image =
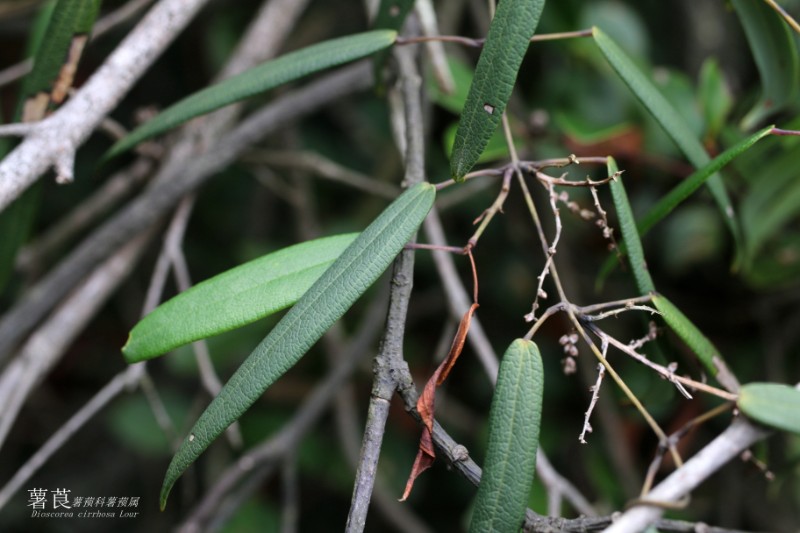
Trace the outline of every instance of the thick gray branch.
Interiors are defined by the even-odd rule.
[[[53,115],[37,124],[34,131],[0,163],[0,212],[4,209],[51,167],[56,167],[57,179],[67,182],[72,180],[72,164],[76,150],[110,111],[114,108],[135,82],[190,21],[196,13],[208,0],[160,0],[148,13],[137,26],[122,42],[84,86]]]

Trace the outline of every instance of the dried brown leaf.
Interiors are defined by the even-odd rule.
[[[419,449],[402,497],[400,501],[405,501],[411,492],[415,479],[432,465],[435,459],[435,453],[433,445],[433,429],[435,405],[435,390],[446,379],[461,353],[470,327],[472,317],[478,307],[478,303],[473,303],[469,309],[463,316],[460,322],[458,330],[447,356],[428,380],[417,403],[417,409],[424,425],[420,441]]]

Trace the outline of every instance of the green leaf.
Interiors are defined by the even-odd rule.
[[[644,237],[656,223],[662,220],[712,176],[769,134],[773,127],[769,126],[742,140],[716,157],[706,165],[696,171],[659,200],[638,223],[637,226],[640,238]],[[610,255],[601,268],[598,278],[598,284],[604,280],[617,264],[617,255]],[[627,249],[623,242],[618,251],[621,256],[627,254]],[[744,220],[747,212],[744,205],[741,212]],[[747,238],[748,250],[751,249],[751,239]],[[751,225],[746,223],[745,228],[749,230]]]
[[[787,105],[795,102],[800,84],[800,61],[792,34],[780,15],[762,1],[742,0],[731,0],[741,22],[761,78],[762,88],[761,97],[754,107],[742,120],[741,125],[743,129],[750,129],[767,116],[779,111]]]
[[[714,140],[720,133],[727,117],[733,105],[733,99],[722,72],[716,59],[712,57],[705,60],[700,68],[697,94],[698,100],[705,124],[705,138]]]
[[[496,388],[489,415],[489,442],[482,475],[476,498],[469,531],[473,533],[492,532],[503,532],[516,533],[524,521],[526,507],[535,472],[543,400],[544,372],[540,353],[536,344],[527,340],[515,339],[506,351],[501,362]]]
[[[653,293],[653,303],[671,329],[678,335],[695,354],[710,374],[729,390],[734,391],[738,388],[737,381],[733,376],[719,352],[711,342],[678,308],[662,295]]]
[[[483,151],[477,161],[479,163],[486,163],[509,157],[509,152],[508,145],[502,132],[497,130],[488,141]],[[445,151],[449,156],[452,152],[458,124],[453,123],[444,131],[443,140]]]
[[[503,0],[498,6],[476,68],[475,74],[459,124],[451,158],[451,176],[459,183],[476,163],[500,122],[513,89],[519,69],[544,7],[544,0]]]
[[[769,126],[742,140],[716,157],[711,161],[696,171],[660,199],[641,220],[638,225],[640,236],[644,236],[656,223],[664,218],[676,207],[687,198],[705,182],[738,156],[749,149],[760,140],[770,134],[773,126]]]
[[[296,363],[313,345],[350,307],[385,270],[418,228],[432,206],[435,196],[435,187],[427,182],[410,188],[385,209],[353,242],[288,312],[238,369],[194,425],[188,437],[183,441],[170,464],[163,483],[160,500],[163,509],[170,491],[178,477],[229,425],[240,417],[270,385]]]
[[[361,58],[392,45],[396,38],[396,32],[389,30],[375,30],[322,42],[277,58],[193,94],[173,105],[117,142],[103,158],[107,160],[131,148],[142,141],[171,129],[191,119],[313,73]]]
[[[152,358],[184,344],[240,327],[293,305],[313,284],[355,238],[357,234],[348,234],[309,241],[280,250],[234,268],[196,285],[161,305],[141,320],[133,329],[126,344],[122,349],[127,363],[133,363]]]
[[[52,12],[44,37],[37,49],[32,70],[23,81],[21,96],[23,100],[33,96],[40,92],[49,92],[64,62],[74,38],[78,35],[84,35],[90,32],[100,6],[100,0],[59,0]]]
[[[740,410],[748,417],[758,422],[775,428],[800,434],[800,390],[784,384],[772,383],[748,383],[742,387],[737,404]]]
[[[641,294],[647,294],[656,290],[647,267],[641,242],[631,207],[628,200],[621,176],[617,176],[610,184],[610,186],[622,236],[637,286]],[[614,158],[609,157],[607,165],[609,176],[619,172]]]
[[[474,75],[473,69],[463,61],[455,57],[448,55],[447,60],[448,67],[452,75],[454,83],[454,91],[450,94],[443,92],[436,80],[431,67],[429,75],[425,77],[426,90],[431,101],[437,104],[443,108],[455,114],[461,114],[465,104],[470,86],[472,82]]]
[[[596,26],[592,31],[596,43],[607,60],[637,98],[657,121],[696,169],[709,164],[710,158],[686,121],[663,96],[654,85],[612,39]],[[715,173],[707,179],[707,184],[720,209],[737,246],[737,255],[735,266],[739,263],[741,248],[740,230],[734,214],[733,207],[719,175]]]

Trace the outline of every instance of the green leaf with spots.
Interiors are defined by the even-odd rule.
[[[279,57],[193,94],[173,105],[117,142],[103,158],[107,160],[131,148],[142,141],[169,130],[191,119],[313,73],[358,59],[390,46],[396,41],[397,32],[390,30],[375,30],[325,41]]]
[[[316,342],[350,307],[385,270],[416,231],[432,206],[435,196],[435,187],[427,182],[410,188],[393,202],[357,237],[288,312],[231,377],[222,390],[196,422],[189,435],[181,444],[168,468],[161,491],[160,503],[163,510],[170,491],[176,480],[217,437],[246,411],[270,385],[295,364]]]
[[[657,121],[695,168],[701,168],[707,165],[711,159],[687,122],[665,98],[656,87],[617,44],[599,28],[595,27],[593,31],[594,40],[609,63],[645,108]],[[707,179],[707,185],[720,209],[737,247],[737,256],[733,265],[738,266],[742,254],[741,233],[730,199],[724,187],[721,176],[715,173]]]
[[[655,291],[655,287],[647,267],[641,242],[634,217],[621,176],[617,176],[610,184],[613,199],[624,244],[627,251],[630,264],[640,293],[645,294]],[[618,172],[617,163],[609,156],[607,165],[609,176]]]
[[[503,0],[498,6],[477,65],[457,131],[450,162],[451,176],[459,183],[477,162],[500,122],[516,81],[517,74],[544,7],[544,0]]]
[[[758,422],[775,428],[800,434],[800,389],[783,384],[773,383],[748,383],[741,388],[737,404],[740,410],[748,417]]]
[[[534,479],[539,438],[544,384],[544,374],[541,356],[535,342],[516,338],[508,348],[502,359],[489,417],[489,442],[481,480],[476,497],[469,531],[473,533],[494,532],[516,533],[522,526],[531,487]]]
[[[141,320],[132,330],[126,344],[122,349],[126,362],[133,363],[152,358],[185,344],[246,325],[292,305],[301,297],[354,239],[357,233],[318,239],[295,245],[264,256],[234,268],[196,285],[161,305]]]

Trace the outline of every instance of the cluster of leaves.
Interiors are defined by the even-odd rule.
[[[800,266],[800,236],[791,225],[797,220],[800,186],[793,167],[799,144],[769,136],[777,131],[772,125],[751,132],[767,118],[792,116],[796,111],[800,69],[795,41],[781,17],[763,2],[732,1],[744,27],[762,82],[761,94],[752,106],[734,115],[721,69],[712,61],[704,63],[697,92],[673,72],[665,85],[617,42],[617,31],[591,28],[592,49],[577,43],[571,52],[578,58],[590,57],[607,85],[621,79],[625,86],[614,98],[640,102],[633,123],[654,121],[673,143],[664,152],[688,161],[695,171],[656,199],[639,218],[620,177],[609,185],[623,244],[600,271],[599,280],[609,279],[624,253],[640,295],[648,295],[668,327],[680,338],[709,374],[738,396],[737,407],[750,418],[782,430],[800,432],[800,393],[790,386],[747,379],[750,383],[738,390],[730,369],[720,351],[683,312],[657,290],[643,237],[658,224],[691,224],[683,208],[705,184],[718,208],[712,225],[722,220],[730,236],[732,268],[752,289],[764,291],[795,285]],[[123,351],[127,362],[134,363],[160,355],[187,343],[229,331],[290,308],[239,367],[190,430],[171,461],[161,493],[162,508],[175,481],[230,424],[240,418],[266,390],[298,362],[384,272],[425,219],[437,196],[433,186],[419,183],[397,198],[359,234],[346,234],[323,238],[288,247],[222,273],[165,303],[135,326]],[[460,183],[476,164],[510,156],[508,145],[495,135],[505,112],[511,117],[510,132],[524,129],[514,117],[512,95],[532,37],[542,16],[544,26],[559,26],[555,14],[564,16],[566,8],[556,9],[548,22],[543,0],[503,0],[495,14],[474,72],[453,58],[450,64],[458,75],[456,95],[432,91],[434,101],[462,116],[444,135],[452,179]],[[542,406],[544,369],[536,344],[517,338],[504,354],[489,417],[484,479],[477,494],[471,530],[516,530],[529,502],[539,438]],[[382,66],[412,2],[393,12],[384,1],[375,30],[316,43],[188,96],[115,144],[105,156],[104,162],[192,118],[319,71],[375,54]],[[615,146],[630,123],[620,121],[603,129],[582,115],[581,106],[554,108],[554,123],[574,142],[591,137],[590,147]],[[727,166],[741,176],[734,188],[720,173]],[[617,162],[609,157],[607,174],[617,175]],[[636,16],[625,8],[604,3],[604,9],[622,9],[626,16]],[[540,154],[552,149],[552,138],[545,138]],[[709,146],[728,147],[712,158]],[[585,90],[575,97],[593,100]],[[724,241],[725,234],[717,231],[713,238]],[[430,435],[432,418],[426,424]]]

